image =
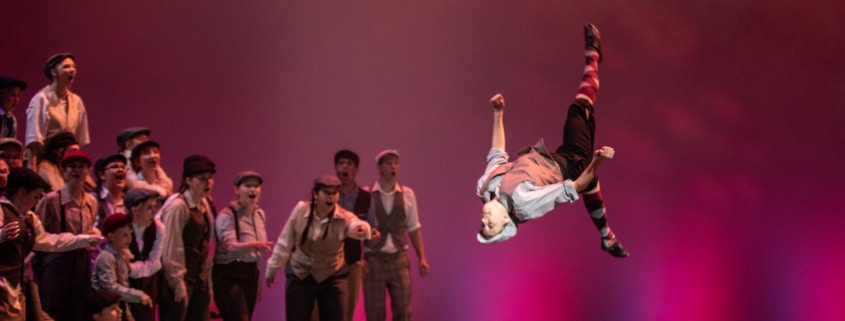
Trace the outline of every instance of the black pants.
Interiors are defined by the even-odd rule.
[[[592,159],[594,148],[595,124],[594,108],[588,101],[581,99],[575,99],[569,107],[563,130],[563,141],[552,156],[561,168],[561,173],[564,179],[569,179],[574,180],[578,178]],[[595,187],[598,178],[595,178],[588,186],[585,190],[589,190]],[[591,115],[587,118],[587,111]]]
[[[191,281],[185,281],[187,292],[186,294],[188,302],[186,307],[185,302],[174,302],[174,292],[167,282],[165,277],[161,277],[158,315],[160,321],[210,321],[210,311],[209,307],[211,299],[210,294],[210,290],[206,282],[201,280]]]
[[[137,279],[130,279],[130,287],[140,290],[149,295],[154,303],[153,307],[137,303],[128,303],[135,321],[156,321],[155,304],[158,298],[159,278],[160,274],[158,272],[149,277]]]
[[[52,318],[57,320],[80,321],[86,321],[90,319],[84,310],[85,299],[92,291],[90,281],[91,277],[89,251],[83,249],[60,253],[36,253],[32,263],[34,277],[39,287],[40,297],[43,310]]]
[[[247,321],[251,320],[256,302],[259,286],[259,272],[257,262],[233,262],[225,264],[215,264],[212,270],[212,276],[214,292],[214,300],[224,321]]]
[[[334,275],[319,283],[310,275],[304,279],[299,279],[290,270],[286,274],[287,279],[286,282],[285,299],[286,309],[286,320],[291,321],[310,321],[315,300],[316,299],[319,311],[319,316],[321,321],[344,321],[347,301],[347,275],[345,264],[343,269]]]

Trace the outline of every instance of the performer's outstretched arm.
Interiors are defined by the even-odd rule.
[[[580,193],[587,192],[585,189],[596,176],[596,172],[599,166],[604,160],[613,158],[615,152],[613,148],[608,146],[604,146],[600,149],[595,151],[595,154],[590,163],[587,167],[573,183],[576,190]]]
[[[494,110],[494,119],[492,139],[492,143],[491,147],[505,151],[505,137],[503,121],[503,110],[505,103],[502,94],[495,94],[490,100],[493,106]]]

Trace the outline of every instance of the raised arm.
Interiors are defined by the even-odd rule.
[[[492,143],[491,147],[505,151],[505,135],[503,121],[503,110],[505,103],[504,99],[502,94],[495,94],[490,100],[493,106],[494,112],[494,118],[492,139]]]
[[[607,159],[612,159],[615,153],[614,149],[608,146],[604,146],[600,149],[595,151],[595,155],[589,165],[573,183],[576,190],[580,193],[585,192],[584,190],[596,176],[596,172],[600,164]]]

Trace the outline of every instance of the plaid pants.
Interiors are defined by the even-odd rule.
[[[364,275],[364,300],[366,316],[368,321],[382,321],[386,319],[385,302],[385,289],[390,296],[391,310],[394,321],[402,320],[406,321],[411,320],[412,309],[411,304],[411,291],[409,261],[404,251],[391,254],[369,252],[365,256],[369,270]]]

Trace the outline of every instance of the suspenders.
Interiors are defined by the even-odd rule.
[[[66,212],[64,207],[62,198],[61,191],[58,192],[59,204],[59,210],[60,228],[60,232],[66,232]],[[84,223],[81,210],[83,209],[80,206],[80,229],[79,233],[84,235]],[[85,206],[90,208],[86,202]],[[92,215],[97,215],[93,212],[92,210]]]
[[[237,212],[234,208],[233,206],[229,205],[228,207],[232,213],[233,218],[234,220],[234,224],[236,235],[236,241],[240,242],[239,234],[240,234],[239,224],[239,220],[237,216]]]
[[[240,232],[239,221],[236,210],[233,206],[229,205],[230,206],[227,206],[230,210],[232,214],[234,222],[234,226],[236,235],[236,241],[240,242],[240,235],[239,237]],[[263,222],[264,218],[263,215],[262,214],[260,218]],[[252,220],[255,220],[254,216]],[[255,227],[255,225],[253,222],[253,226]],[[256,231],[256,235],[257,237],[257,233]],[[257,213],[260,214],[260,212]]]

